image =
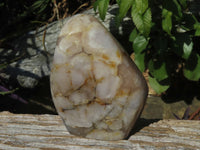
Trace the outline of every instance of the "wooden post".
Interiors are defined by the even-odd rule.
[[[45,115],[13,114],[6,112],[2,112],[0,115],[0,149],[7,150],[38,150],[42,149],[49,150],[106,150],[114,149],[112,150],[150,149],[200,149],[200,121],[182,120],[162,120],[149,125],[143,128],[138,132],[131,136],[128,140],[112,141],[101,141],[92,139],[88,139],[75,136],[69,134],[62,121],[59,116],[55,115]]]

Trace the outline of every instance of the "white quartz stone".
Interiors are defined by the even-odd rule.
[[[54,55],[54,59],[50,77],[52,98],[59,115],[61,116],[66,126],[70,133],[88,138],[91,138],[105,140],[118,140],[126,138],[133,127],[144,105],[148,91],[145,80],[140,72],[120,45],[108,31],[103,26],[98,20],[91,16],[81,14],[73,17],[64,25],[58,38],[57,44]]]

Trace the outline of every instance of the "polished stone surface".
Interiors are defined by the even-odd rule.
[[[144,106],[148,91],[146,83],[141,73],[120,45],[98,20],[93,17],[88,15],[81,14],[73,17],[64,25],[58,38],[56,49],[54,55],[54,59],[50,77],[51,83],[51,90],[54,103],[59,114],[62,118],[69,132],[73,134],[89,138],[105,140],[117,140],[126,138]]]

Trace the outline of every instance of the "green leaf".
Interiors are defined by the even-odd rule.
[[[42,0],[38,0],[34,2],[32,6],[31,6],[33,10],[38,9],[40,6],[41,8],[41,4],[42,5],[44,1]]]
[[[147,9],[148,7],[148,0],[135,0],[136,8],[138,13],[142,15]]]
[[[150,86],[154,89],[156,93],[160,94],[165,91],[169,88],[169,85],[163,85],[159,83],[156,79],[149,76],[149,82]]]
[[[104,21],[106,13],[108,8],[109,2],[109,0],[97,0],[94,4],[94,8],[95,12],[98,7],[99,12],[100,18]]]
[[[131,6],[132,6],[133,0],[120,0],[119,7],[119,13],[116,18],[117,20],[117,24],[119,24],[126,15]]]
[[[168,78],[168,74],[166,68],[166,63],[161,61],[153,61],[153,60],[152,58],[149,62],[148,67],[151,74],[152,75],[159,81],[161,81],[167,78]]]
[[[173,0],[174,4],[175,3],[178,13],[179,16],[182,17],[182,11],[181,7],[178,2],[177,0]]]
[[[162,12],[162,18],[163,16],[162,22],[162,26],[163,30],[169,34],[170,35],[171,35],[172,23],[172,12],[167,10],[168,9],[163,9]]]
[[[98,0],[94,2],[93,5],[94,10],[96,13],[98,5],[99,1]]]
[[[188,8],[187,7],[187,0],[179,0],[179,2],[184,9]]]
[[[194,29],[195,28],[194,25],[196,22],[196,18],[191,14],[187,14],[185,13],[183,14],[184,24],[180,25],[186,30],[189,31]]]
[[[198,22],[197,21],[194,25],[194,29],[197,30],[195,32],[195,36],[200,36],[200,23]]]
[[[137,36],[137,30],[135,29],[134,28],[129,37],[129,41],[132,42],[134,41]]]
[[[189,58],[187,56],[187,54],[190,55],[190,53],[189,52],[191,47],[193,47],[192,40],[191,35],[190,35],[186,32],[184,33],[179,33],[175,35],[176,39],[173,43],[172,48],[173,52],[175,52],[179,58],[180,57],[185,59]]]
[[[183,70],[184,76],[188,79],[194,81],[199,81],[200,77],[200,57],[197,53],[195,56],[189,58],[187,63],[184,69]],[[196,62],[195,60],[196,58]]]
[[[141,72],[144,72],[145,68],[145,53],[136,53],[138,54],[135,53],[134,61],[137,66]]]
[[[136,6],[134,2],[132,8],[131,13],[132,19],[136,27],[139,31],[139,32],[143,34],[144,33],[144,29],[143,18],[141,14],[139,14],[136,8]]]
[[[163,2],[163,8],[168,10],[169,11],[173,12],[173,17],[175,17],[176,21],[181,21],[182,16],[183,16],[181,7],[177,1],[178,0],[162,0]]]
[[[117,4],[119,5],[121,1],[122,0],[116,0]]]
[[[148,40],[143,36],[138,35],[133,42],[133,49],[135,53],[140,53],[146,48],[148,44]]]
[[[193,47],[193,42],[191,42],[188,46],[184,41],[183,48],[183,56],[182,57],[187,60],[189,57],[192,51]]]
[[[48,5],[48,2],[49,4],[50,0],[44,0],[46,1],[42,0],[38,0],[36,1],[35,1],[31,7],[32,11],[34,11],[38,10],[37,14],[38,13],[40,13],[44,11],[44,9],[46,9]]]
[[[136,27],[140,33],[145,35],[147,38],[149,34],[152,26],[152,16],[150,7],[148,10],[145,6],[145,12],[143,14],[140,12],[141,11],[137,9],[141,8],[139,9],[144,9],[144,7],[142,7],[143,5],[137,8],[136,3],[133,3],[132,7],[131,12],[132,19]]]
[[[152,24],[152,18],[151,9],[150,8],[148,9],[147,10],[143,16],[144,28],[144,34],[147,38],[148,37],[151,30]]]

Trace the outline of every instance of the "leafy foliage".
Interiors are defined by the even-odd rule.
[[[120,7],[119,8],[119,13],[117,17],[116,16],[116,20],[118,24],[117,24],[119,27],[119,24],[126,15],[128,11],[132,5],[133,1],[131,0],[121,0],[116,3],[118,3]]]
[[[200,77],[200,53],[198,45],[200,41],[200,23],[196,17],[188,11],[189,5],[187,0],[151,0],[117,0],[117,4],[119,5],[119,12],[116,18],[116,23],[118,26],[129,11],[131,14],[132,20],[135,25],[135,27],[130,34],[129,41],[133,43],[133,49],[135,57],[135,62],[139,69],[143,72],[148,70],[149,74],[149,82],[151,86],[157,93],[161,93],[167,90],[171,86],[174,81],[176,76],[181,75],[187,79],[193,81],[199,81]],[[99,11],[101,18],[104,19],[106,14],[107,6],[106,6],[103,11]],[[102,6],[97,2],[95,7],[101,9]],[[104,4],[108,5],[109,0],[103,0]]]
[[[97,0],[94,5],[94,10],[96,11],[98,5],[98,9],[100,13],[100,17],[103,21],[105,18],[105,17],[108,7],[109,1],[107,0]]]

